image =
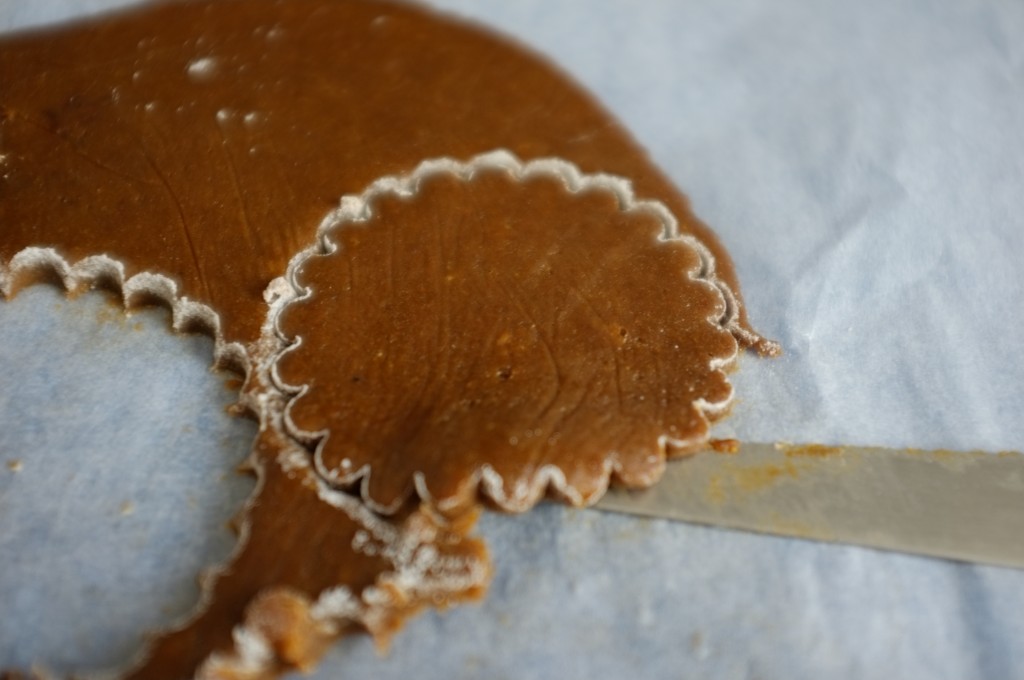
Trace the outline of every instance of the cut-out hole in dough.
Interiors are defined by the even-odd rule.
[[[228,525],[252,490],[253,480],[235,471],[248,454],[256,429],[253,423],[225,412],[238,396],[231,375],[209,372],[214,344],[208,337],[172,334],[165,309],[126,312],[105,294],[90,293],[70,299],[52,285],[24,288],[11,300],[0,299],[0,409],[7,425],[0,431],[0,599],[5,614],[0,621],[0,667],[27,668],[37,660],[59,674],[123,666],[141,651],[146,634],[191,615],[200,596],[196,575],[203,569],[227,560],[237,540]]]

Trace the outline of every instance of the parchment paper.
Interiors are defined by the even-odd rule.
[[[661,167],[688,193],[698,214],[716,229],[735,258],[754,323],[785,346],[786,356],[772,362],[745,357],[734,381],[740,401],[718,433],[753,440],[1019,450],[1024,444],[1024,275],[1024,4],[1010,0],[719,1],[545,0],[435,0],[434,4],[479,19],[536,47],[589,87],[641,140]],[[422,617],[396,638],[390,656],[382,661],[364,638],[345,642],[315,677],[434,678],[682,678],[1024,678],[1024,573],[548,506],[522,517],[485,516],[481,528],[493,547],[498,574],[486,604]],[[0,4],[0,27],[68,15],[73,3]],[[83,621],[80,627],[110,626],[110,635],[133,633],[133,614],[119,614],[116,622]],[[62,623],[67,602],[47,604],[39,616]],[[75,13],[114,2],[75,3]]]

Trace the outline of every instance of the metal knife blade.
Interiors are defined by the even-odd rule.
[[[847,543],[965,561],[1024,568],[1024,456],[1014,452],[1003,453],[936,451],[866,447],[745,443],[728,452],[707,451],[669,464],[663,479],[649,490],[612,490],[595,506],[601,509],[817,540]]]

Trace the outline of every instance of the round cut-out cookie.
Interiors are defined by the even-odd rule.
[[[611,481],[643,487],[658,479],[667,456],[692,450],[707,440],[709,420],[723,412],[733,394],[723,371],[736,356],[737,342],[724,324],[730,291],[714,275],[714,259],[694,238],[676,236],[673,218],[660,204],[635,201],[627,182],[604,176],[582,177],[571,165],[550,159],[523,165],[507,154],[492,154],[463,165],[451,162],[424,165],[409,178],[378,181],[360,199],[347,199],[323,227],[320,248],[298,257],[291,267],[292,284],[303,296],[283,306],[277,325],[284,336],[297,342],[277,360],[278,381],[299,390],[285,417],[292,434],[314,446],[317,468],[329,481],[346,486],[360,481],[365,500],[380,511],[394,511],[414,492],[445,510],[459,509],[475,499],[477,490],[506,510],[525,510],[549,490],[578,505],[596,500]]]

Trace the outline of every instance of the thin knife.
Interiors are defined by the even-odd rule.
[[[847,543],[965,561],[1024,568],[1024,456],[1014,452],[1003,453],[935,451],[865,447],[744,443],[725,453],[711,450],[669,464],[662,481],[646,491],[612,490],[596,506],[601,509],[817,540]]]

